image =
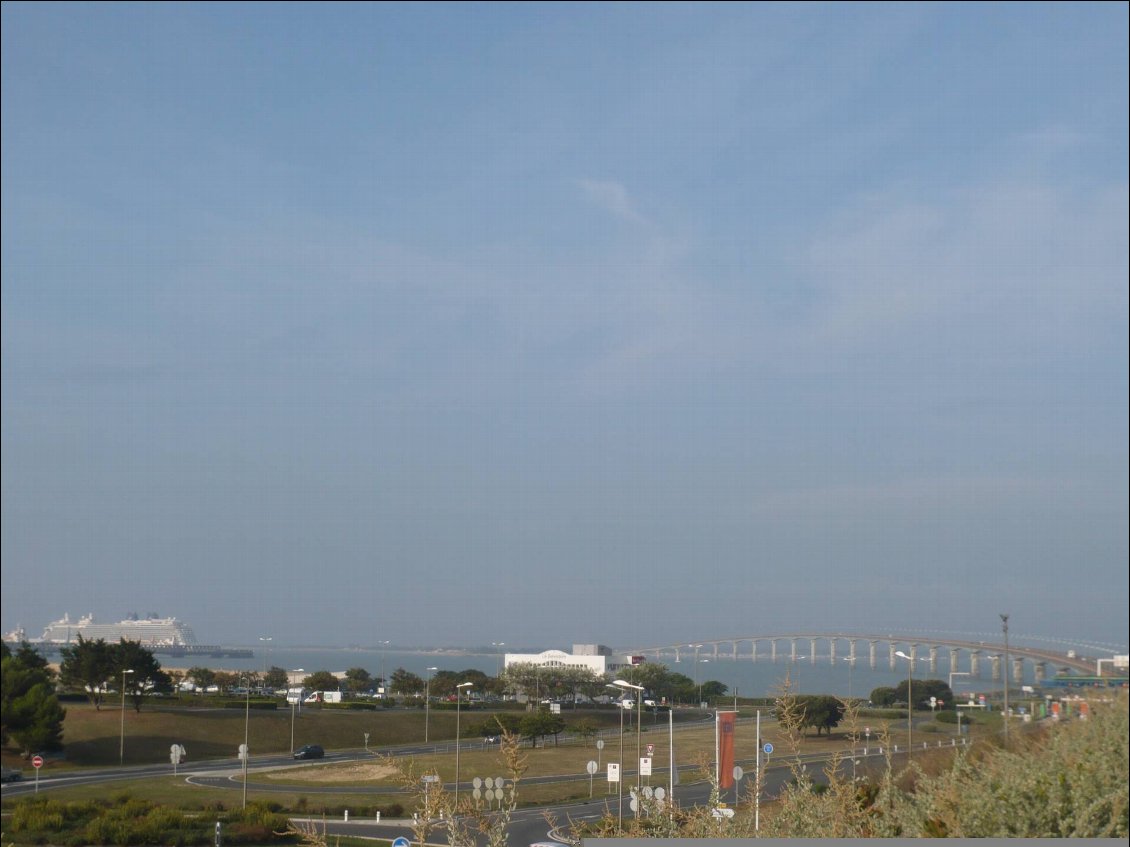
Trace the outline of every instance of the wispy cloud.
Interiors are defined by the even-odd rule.
[[[619,182],[589,179],[585,178],[579,181],[580,186],[590,201],[607,212],[620,219],[634,223],[647,223],[646,219],[636,210],[625,186]]]

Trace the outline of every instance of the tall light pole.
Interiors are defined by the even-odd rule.
[[[245,736],[244,741],[243,774],[242,803],[243,808],[246,809],[247,801],[247,785],[248,775],[247,771],[249,755],[249,713],[250,691],[250,675],[249,673],[246,680],[245,693]]]
[[[957,733],[960,738],[962,733],[961,728],[961,713],[957,703],[953,680],[955,676],[970,676],[971,672],[957,672],[951,671],[949,674],[949,686],[957,719]]]
[[[1002,622],[1002,626],[1004,639],[1004,667],[1003,672],[1004,694],[1004,737],[1006,749],[1008,745],[1009,735],[1009,667],[1008,627],[1009,615],[1003,613],[999,615]]]
[[[854,657],[843,657],[842,661],[846,662],[848,666],[848,701],[852,701],[852,674],[855,662],[856,661]]]
[[[265,677],[268,669],[268,664],[271,642],[273,641],[273,637],[259,637],[259,641],[262,643],[266,643],[263,662],[263,669],[264,675]]]
[[[607,684],[606,687],[617,691],[620,716],[620,728],[619,763],[618,796],[618,831],[622,831],[622,823],[623,819],[622,810],[622,790],[624,774],[623,762],[624,748],[623,717],[624,710],[621,698],[622,692],[619,686],[612,684]]]
[[[289,673],[288,675],[288,700],[291,700],[291,725],[290,748],[293,755],[295,747],[294,743],[295,729],[295,709],[296,703],[300,703],[301,699],[301,686],[297,696],[293,695],[292,689],[292,685],[289,681]],[[293,670],[292,673],[305,673],[303,668]]]
[[[426,668],[428,673],[426,680],[425,709],[425,744],[427,744],[429,739],[430,703],[430,681],[432,672],[439,669],[435,667]]]
[[[385,677],[385,661],[386,649],[390,643],[387,639],[383,641],[378,642],[381,652],[381,665],[380,669],[381,685],[388,693],[389,689],[388,683]]]
[[[454,801],[452,813],[453,817],[458,813],[458,804],[460,773],[460,710],[462,689],[471,687],[473,683],[469,682],[465,682],[456,685],[457,708],[456,760],[455,775],[455,786]]]
[[[501,648],[505,647],[505,642],[492,642],[492,647],[494,647],[498,654],[498,660],[497,664],[498,670],[498,675],[501,675],[503,656],[503,652]]]
[[[642,798],[642,768],[640,767],[641,743],[642,699],[643,687],[618,678],[612,684],[622,689],[631,689],[636,691],[637,697],[637,784],[636,799],[637,803],[636,816],[639,817],[640,805]]]
[[[121,694],[121,722],[120,745],[120,766],[124,765],[124,729],[125,707],[125,695],[126,675],[135,673],[134,669],[123,669],[122,673]]]
[[[908,689],[907,693],[908,705],[908,725],[907,729],[908,745],[908,763],[912,753],[912,730],[913,702],[912,683],[914,658],[901,651],[896,651],[895,655],[908,660]]]

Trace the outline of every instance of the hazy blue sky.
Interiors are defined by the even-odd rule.
[[[187,618],[203,641],[301,643],[640,644],[797,629],[994,631],[1010,611],[1013,633],[1126,641],[1128,624],[1128,9],[1127,4],[556,5],[3,4],[2,8],[2,614],[5,631],[21,622],[33,635],[64,612],[115,620],[134,610]]]

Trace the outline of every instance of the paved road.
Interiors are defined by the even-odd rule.
[[[508,847],[516,847],[554,838],[546,819],[547,813],[561,825],[595,820],[607,813],[621,814],[620,795],[602,793],[603,781],[597,781],[597,792],[592,800],[514,811],[508,831]],[[40,777],[39,791],[136,779],[152,776],[168,777],[172,772],[172,765],[157,765],[64,772]],[[315,822],[318,830],[337,835],[349,834],[389,839],[402,835],[412,840],[411,820],[377,822],[366,819],[324,821],[320,818]],[[192,763],[191,768],[181,766],[179,771],[189,783],[232,789],[239,787],[242,765],[238,760],[224,759]],[[692,780],[697,769],[692,766],[679,769],[684,782],[675,787],[675,798],[681,806],[705,805],[709,801],[710,783]],[[349,787],[308,785],[301,788],[303,793],[395,794],[405,789],[368,786]],[[765,777],[765,796],[774,796],[793,775],[784,761],[771,761]],[[256,772],[296,764],[289,755],[252,758],[249,774],[252,781]],[[329,754],[311,764],[371,760],[374,754],[363,749]],[[4,784],[3,795],[7,798],[27,795],[37,790],[32,778],[21,782]],[[256,795],[272,792],[294,793],[296,787],[248,781],[248,789]],[[636,784],[635,772],[625,772],[622,815],[631,816],[629,789]],[[818,779],[825,758],[822,754],[803,757],[814,777]],[[395,748],[394,755],[412,755],[431,751],[433,747],[420,745]],[[523,779],[523,784],[554,782],[578,777],[547,776]],[[870,747],[868,758],[861,755],[856,759],[862,765],[882,760],[877,747]],[[666,785],[666,774],[658,773],[653,777],[656,785]],[[754,766],[753,761],[738,761],[750,775]]]

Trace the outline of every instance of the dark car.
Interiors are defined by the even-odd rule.
[[[325,753],[324,749],[318,745],[306,745],[296,750],[293,755],[294,759],[319,759],[324,757]]]

